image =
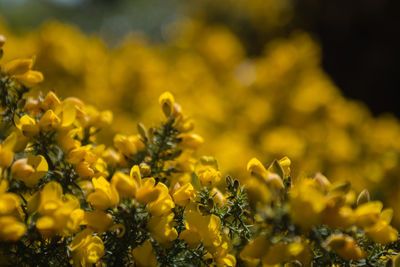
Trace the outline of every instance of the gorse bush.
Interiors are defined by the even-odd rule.
[[[296,177],[292,175],[291,159],[283,157],[265,165],[255,158],[241,164],[247,171],[244,178],[224,174],[214,157],[198,155],[197,149],[205,140],[194,132],[194,122],[183,110],[170,92],[164,92],[157,98],[163,119],[160,123],[150,126],[145,123],[137,123],[137,134],[116,134],[112,139],[112,145],[105,145],[98,141],[99,132],[110,127],[113,117],[111,111],[97,109],[74,97],[60,98],[53,92],[37,97],[25,97],[32,87],[43,81],[43,73],[33,70],[34,59],[17,59],[0,64],[1,121],[0,157],[0,264],[7,266],[265,266],[398,266],[400,245],[397,230],[390,224],[393,214],[393,209],[384,208],[380,201],[371,200],[367,190],[362,191],[357,197],[349,182],[331,182],[319,172],[312,177]],[[6,39],[0,35],[0,56]],[[155,99],[145,105],[154,105]]]
[[[400,125],[397,119],[389,115],[374,118],[362,104],[345,98],[321,68],[319,47],[309,34],[299,31],[290,32],[279,38],[273,35],[263,45],[259,55],[250,54],[245,47],[243,37],[233,33],[226,25],[208,22],[200,17],[177,23],[169,30],[164,43],[154,43],[141,36],[130,36],[111,49],[95,36],[86,36],[73,27],[54,22],[44,24],[38,29],[25,34],[17,34],[2,26],[0,31],[8,38],[4,61],[36,55],[36,65],[46,76],[42,89],[52,89],[61,97],[75,96],[92,105],[113,111],[115,115],[113,126],[104,129],[97,138],[108,146],[116,133],[128,134],[134,132],[138,121],[158,121],[160,116],[159,107],[151,103],[167,89],[177,95],[185,111],[196,119],[196,132],[208,141],[200,148],[202,154],[212,155],[216,157],[221,168],[244,183],[252,183],[253,178],[248,178],[242,164],[255,156],[263,162],[270,162],[285,155],[292,160],[294,176],[311,176],[316,169],[334,181],[350,181],[356,194],[367,188],[372,196],[395,208],[393,224],[400,226],[399,206],[400,140]],[[280,8],[281,0],[249,1],[229,1],[229,8],[248,4],[245,9],[250,24],[262,28],[263,14]],[[256,197],[262,195],[256,186],[249,194],[250,202],[261,201]],[[226,1],[205,1],[216,4]],[[36,96],[39,89],[34,89],[32,96]],[[239,12],[231,12],[232,17]]]

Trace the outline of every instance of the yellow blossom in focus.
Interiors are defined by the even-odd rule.
[[[115,172],[111,180],[111,184],[115,187],[121,197],[134,197],[138,188],[138,184],[137,183],[133,178],[126,174],[121,172]]]
[[[137,191],[136,194],[136,199],[141,203],[148,203],[153,201],[157,199],[160,194],[160,191],[156,188],[155,187],[155,182],[154,178],[146,178],[142,180],[141,181],[141,185]]]
[[[154,200],[149,203],[148,204],[148,208],[150,212],[153,216],[164,216],[170,213],[172,208],[176,207],[175,206],[174,202],[170,194],[167,186],[161,182],[159,182],[153,189],[159,192],[157,199]]]
[[[23,158],[18,160],[14,162],[11,169],[12,177],[19,180],[22,180],[27,186],[32,187],[36,185],[43,176],[47,173],[48,169],[48,165],[46,160],[42,155],[36,156],[31,155],[27,158]]]
[[[97,178],[93,178],[92,181],[95,191],[91,193],[87,196],[87,200],[95,209],[102,210],[115,206],[119,201],[119,196],[117,191],[114,185],[110,184],[104,177],[101,177]]]
[[[14,122],[17,128],[21,131],[24,136],[28,137],[32,137],[38,134],[40,129],[35,120],[28,115],[23,115],[21,118],[17,118],[19,117],[15,115],[14,118]]]
[[[184,185],[179,187],[172,195],[175,203],[176,204],[180,206],[184,206],[186,205],[196,197],[196,193],[191,183],[188,183]]]

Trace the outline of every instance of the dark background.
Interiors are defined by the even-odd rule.
[[[17,31],[36,27],[45,20],[56,19],[65,22],[77,24],[82,30],[99,34],[111,45],[121,38],[128,32],[134,30],[143,31],[155,41],[162,41],[164,29],[169,23],[186,16],[197,16],[212,23],[224,23],[240,37],[246,48],[249,56],[256,55],[262,51],[265,43],[274,38],[287,35],[294,29],[302,29],[312,33],[321,44],[323,55],[323,67],[346,96],[364,101],[375,115],[390,112],[400,117],[400,107],[398,93],[400,82],[399,64],[400,32],[399,0],[336,0],[332,1],[314,0],[290,0],[293,17],[291,22],[273,31],[260,32],[260,28],[255,25],[244,15],[240,14],[241,10],[232,11],[230,6],[222,5],[220,1],[210,1],[200,4],[196,1],[186,0],[39,0],[0,0],[0,17],[4,17],[8,24]]]
[[[399,13],[400,1],[394,0],[337,0],[333,1],[299,0],[296,4],[296,13],[303,28],[315,34],[321,44],[323,53],[323,66],[346,96],[364,101],[374,114],[386,112],[392,112],[400,117],[400,70],[399,66],[400,60],[400,18]]]

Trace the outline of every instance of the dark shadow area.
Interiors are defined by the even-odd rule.
[[[345,0],[328,1],[308,0],[296,1],[295,11],[296,21],[306,30],[312,32],[321,44],[323,53],[323,66],[346,96],[364,101],[374,114],[392,112],[400,116],[399,94],[400,76],[399,66],[400,58],[399,50],[400,46],[400,17],[398,13],[400,2],[395,0],[355,0],[351,1]]]

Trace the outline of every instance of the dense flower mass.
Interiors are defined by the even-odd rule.
[[[331,181],[320,173],[309,176],[294,176],[291,158],[284,156],[265,166],[258,158],[247,159],[247,171],[240,180],[224,174],[214,157],[198,155],[198,148],[206,141],[194,131],[194,123],[170,92],[163,92],[158,100],[163,118],[159,124],[147,127],[142,123],[137,124],[136,134],[116,134],[108,145],[99,142],[98,133],[111,125],[113,116],[110,111],[101,111],[74,97],[62,99],[51,91],[36,98],[26,96],[31,87],[43,82],[43,74],[33,69],[33,59],[17,60],[0,64],[1,119],[0,156],[0,264],[15,266],[249,266],[373,266],[377,265],[398,266],[400,245],[398,231],[391,224],[394,212],[379,201],[372,200],[368,190],[357,194],[348,181]],[[0,35],[0,50],[6,39]],[[286,136],[285,130],[273,134]],[[246,162],[242,162],[242,168],[246,170]]]
[[[26,34],[15,34],[0,22],[0,30],[7,38],[4,68],[12,69],[15,62],[6,68],[5,64],[23,56],[27,58],[21,69],[31,72],[33,63],[45,74],[44,87],[56,90],[58,96],[66,99],[73,95],[98,108],[112,110],[116,115],[112,127],[106,127],[97,138],[109,146],[114,135],[115,145],[124,155],[136,153],[134,132],[138,121],[157,121],[160,116],[159,107],[150,104],[166,90],[172,91],[179,99],[185,111],[196,118],[196,132],[206,140],[200,149],[201,153],[215,156],[222,170],[235,176],[249,187],[249,198],[252,203],[261,199],[267,201],[266,193],[257,191],[259,181],[247,179],[243,163],[255,156],[263,162],[270,162],[285,155],[292,160],[293,174],[297,176],[309,176],[316,171],[322,172],[333,181],[349,180],[357,194],[367,188],[373,198],[380,200],[394,208],[393,224],[400,226],[399,164],[400,154],[400,122],[390,114],[374,118],[363,104],[344,98],[320,66],[320,48],[310,35],[301,31],[285,31],[282,35],[277,34],[291,19],[291,0],[203,0],[196,4],[195,14],[182,22],[178,22],[166,30],[165,43],[155,44],[141,36],[130,36],[110,49],[100,38],[86,36],[73,27],[55,22],[46,23],[37,30]],[[38,127],[51,128],[61,123],[60,110],[47,113],[39,126],[32,125],[28,117],[21,118],[24,130],[34,134]],[[112,118],[111,113],[103,111],[97,119],[93,118],[91,123],[105,126]],[[80,163],[79,174],[91,176],[95,161]],[[202,140],[184,133],[185,144],[195,145]],[[63,146],[73,146],[71,139],[61,138],[59,132],[58,137]],[[249,42],[258,42],[258,51],[249,51]],[[189,120],[180,126],[189,130],[193,125]],[[35,112],[34,102],[28,101],[27,109]],[[64,130],[61,135],[72,136],[77,132]],[[166,97],[163,111],[173,99]],[[76,99],[70,99],[70,103],[81,105]],[[41,77],[37,73],[29,77]]]

